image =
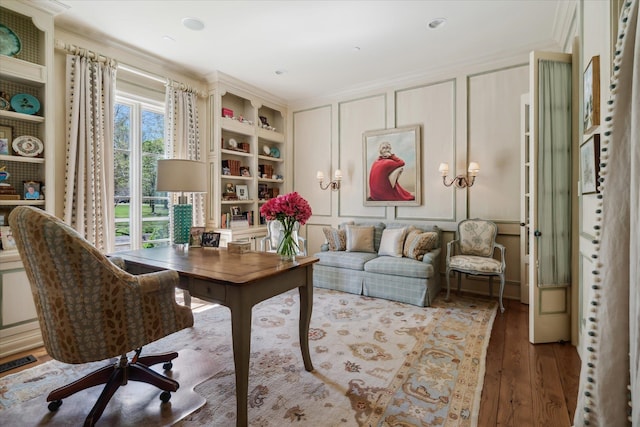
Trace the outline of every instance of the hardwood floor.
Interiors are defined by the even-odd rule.
[[[478,427],[508,426],[513,427],[571,427],[576,404],[580,367],[580,361],[576,349],[572,345],[559,343],[531,345],[528,341],[528,306],[512,300],[505,300],[505,313],[496,315],[487,354],[486,371],[480,409]],[[0,378],[7,375],[50,360],[43,347],[1,359],[1,363],[31,354],[38,358],[37,362],[0,374]]]

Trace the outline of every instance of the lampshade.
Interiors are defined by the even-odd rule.
[[[469,164],[468,171],[472,176],[476,176],[479,172],[480,168],[479,163],[475,162],[470,162]]]
[[[177,159],[164,159],[158,160],[157,171],[157,191],[178,192],[207,192],[206,166],[205,163],[193,160]]]
[[[440,163],[438,171],[444,176],[446,176],[447,175],[449,171],[449,167],[448,163]]]

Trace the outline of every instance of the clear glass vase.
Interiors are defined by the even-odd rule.
[[[297,253],[299,249],[298,247],[295,229],[295,224],[288,224],[284,223],[281,232],[281,238],[276,251],[280,256],[283,261],[294,261]]]

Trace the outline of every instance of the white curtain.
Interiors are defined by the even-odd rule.
[[[619,21],[620,35],[617,42],[611,86],[612,114],[607,118],[601,153],[601,203],[598,207],[599,227],[593,289],[591,303],[592,311],[587,314],[588,322],[584,347],[579,393],[574,422],[574,426],[640,426],[640,239],[640,34],[638,30],[638,0],[626,1]]]
[[[201,161],[201,148],[197,104],[197,93],[189,87],[169,80],[166,85],[165,106],[165,135],[167,147],[167,158],[173,158]],[[191,203],[193,207],[193,214],[192,225],[197,226],[205,226],[205,199],[204,194],[193,193]],[[176,204],[178,195],[174,194],[172,202]],[[172,223],[169,230],[174,230]]]
[[[66,110],[67,124],[66,164],[64,220],[100,250],[107,253],[113,250],[112,225],[114,220],[113,185],[113,109],[117,63],[113,60],[102,57],[98,60],[91,59],[89,53],[81,51],[73,55],[67,55],[66,64]]]

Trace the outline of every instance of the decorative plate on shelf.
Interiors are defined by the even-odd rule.
[[[268,145],[264,145],[263,147],[263,151],[265,155],[270,155],[271,153],[271,149]]]
[[[36,113],[40,110],[40,103],[37,98],[29,94],[15,94],[11,99],[11,106],[15,111],[19,113],[28,114],[32,115]]]
[[[234,149],[238,147],[238,144],[236,140],[232,138],[230,139],[229,140],[229,146]]]
[[[4,25],[0,24],[0,54],[8,56],[14,56],[18,54],[21,50],[21,42],[18,36],[9,28]]]
[[[280,152],[278,148],[276,147],[274,147],[270,149],[270,155],[275,158],[279,158],[280,156]]]
[[[37,156],[43,152],[44,146],[41,140],[34,136],[23,135],[18,137],[13,140],[12,146],[14,151],[18,154],[22,156],[29,157],[33,157]]]

